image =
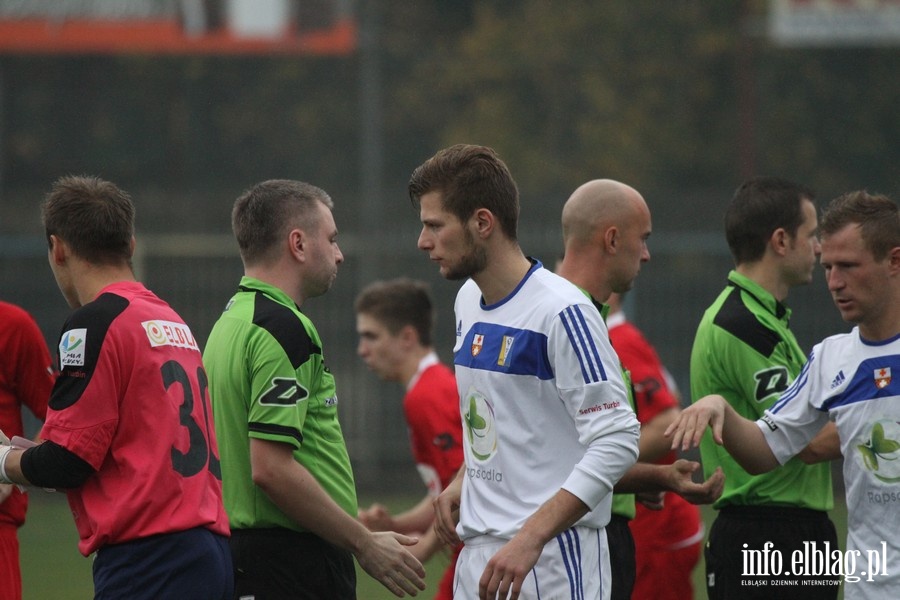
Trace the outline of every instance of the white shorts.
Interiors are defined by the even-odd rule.
[[[605,530],[585,527],[574,527],[564,532],[546,544],[537,563],[523,583],[519,598],[523,600],[606,600],[610,598],[611,581],[608,546]],[[489,559],[508,541],[488,536],[467,540],[458,558],[454,583],[454,600],[470,600],[478,598],[478,584]]]

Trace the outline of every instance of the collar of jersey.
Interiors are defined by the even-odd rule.
[[[751,296],[763,307],[777,318],[786,322],[790,320],[791,309],[780,302],[769,292],[754,281],[732,269],[728,276],[730,284],[744,291]]]
[[[247,276],[243,276],[240,281],[239,286],[239,290],[243,291],[263,293],[275,301],[286,306],[294,306],[299,312],[300,308],[284,291],[277,287],[252,277]]]
[[[600,313],[603,320],[606,322],[610,311],[610,306],[606,304],[602,303],[598,301],[585,289],[579,286],[575,286],[592,302],[592,304],[596,307]]]

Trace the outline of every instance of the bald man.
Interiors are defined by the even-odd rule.
[[[652,231],[650,210],[641,194],[628,185],[607,178],[587,182],[576,189],[565,204],[562,213],[562,224],[565,255],[557,267],[557,273],[577,286],[591,299],[605,317],[610,310],[605,304],[612,293],[622,293],[631,289],[643,263],[650,259],[647,241]],[[634,542],[628,523],[635,515],[634,493],[672,491],[695,503],[712,503],[721,493],[724,482],[721,470],[715,472],[702,484],[693,483],[690,475],[700,467],[699,463],[678,459],[673,465],[635,464],[615,486],[611,520],[606,529],[609,542],[612,573],[612,600],[630,600],[636,572]],[[642,426],[642,432],[650,430],[660,432],[677,416],[677,409],[658,414],[664,421],[661,428]],[[651,436],[641,435],[640,452],[646,461],[651,448],[657,445]]]

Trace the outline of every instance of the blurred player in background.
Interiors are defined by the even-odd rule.
[[[50,399],[41,444],[23,451],[7,445],[0,447],[0,481],[66,490],[80,538],[79,549],[85,556],[96,553],[93,563],[95,599],[124,598],[136,599],[189,598],[223,600],[231,596],[232,580],[227,540],[228,526],[222,500],[221,476],[201,355],[190,329],[170,307],[135,280],[131,262],[134,251],[134,207],[129,196],[113,184],[94,177],[66,177],[57,181],[44,202],[42,216],[48,242],[50,267],[65,299],[74,310],[64,325],[59,345],[59,374]]]
[[[55,379],[55,371],[43,336],[36,322],[24,309],[10,303],[0,302],[0,351],[4,359],[0,362],[0,429],[8,436],[24,436],[22,408],[27,407],[34,416],[43,421],[46,415],[47,405]],[[24,523],[27,507],[27,495],[11,484],[0,484],[0,583],[0,600],[19,600],[22,595],[17,529]]]
[[[636,571],[632,599],[637,600],[652,598],[660,600],[680,600],[693,598],[692,573],[699,561],[704,532],[699,509],[678,494],[668,490],[664,495],[662,508],[655,511],[639,502],[636,506],[636,516],[628,523],[634,538]],[[660,360],[655,350],[639,329],[627,319],[621,307],[621,296],[613,292],[607,301],[610,311],[607,320],[612,344],[624,367],[630,372],[638,418],[642,425],[640,461],[673,464],[677,454],[670,449],[671,441],[662,434],[679,413],[679,400],[674,381]]]
[[[232,547],[235,575],[235,597],[338,600],[356,598],[355,555],[361,567],[398,597],[424,588],[424,569],[405,547],[417,540],[391,532],[372,533],[356,519],[358,510],[354,477],[338,417],[338,400],[334,377],[326,365],[321,340],[315,326],[300,308],[306,300],[327,293],[344,258],[339,248],[331,198],[320,188],[298,181],[268,180],[254,186],[234,201],[232,223],[245,273],[210,335],[204,356],[209,373],[216,428],[222,442],[225,501],[232,529]]]
[[[454,478],[463,462],[462,431],[458,393],[453,372],[440,361],[433,347],[432,334],[435,315],[430,292],[424,282],[407,279],[396,279],[371,283],[357,297],[355,305],[359,341],[358,354],[372,371],[382,379],[403,384],[406,390],[403,400],[403,409],[408,427],[413,457],[427,489],[425,497],[412,509],[392,516],[382,504],[375,504],[359,513],[360,518],[371,530],[391,530],[420,537],[419,542],[409,550],[423,563],[444,546],[433,528],[434,515],[433,500]],[[456,561],[461,544],[452,553],[451,562],[440,582],[435,600],[452,600],[452,587]]]

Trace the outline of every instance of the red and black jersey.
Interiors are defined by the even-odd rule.
[[[187,325],[167,304],[136,282],[118,282],[103,289],[96,299],[75,311],[64,325],[59,345],[59,375],[50,400],[43,437],[67,449],[97,470],[82,486],[67,491],[80,538],[79,549],[85,556],[105,545],[202,526],[222,535],[229,532],[222,500],[221,474],[209,400],[207,378],[197,343]]]

